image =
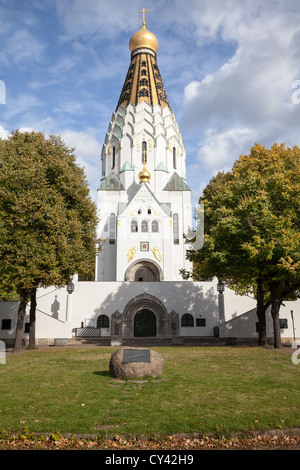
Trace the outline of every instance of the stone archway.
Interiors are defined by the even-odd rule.
[[[145,293],[135,297],[129,301],[124,310],[123,316],[124,328],[124,336],[130,338],[134,337],[135,335],[144,336],[148,336],[147,332],[149,332],[149,336],[164,337],[170,336],[170,319],[164,304],[159,299],[149,294]],[[136,324],[140,322],[139,331]],[[147,319],[149,320],[149,324],[147,326]],[[154,321],[155,323],[155,329],[154,326]]]
[[[127,270],[125,274],[125,281],[144,282],[155,282],[163,280],[163,274],[161,269],[159,265],[151,260],[141,259],[131,264]]]

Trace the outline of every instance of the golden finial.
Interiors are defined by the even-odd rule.
[[[144,166],[142,170],[140,172],[138,176],[140,181],[140,183],[147,182],[149,182],[151,177],[151,175],[148,170],[147,170],[145,166]]]
[[[143,14],[143,21],[142,26],[145,26],[145,13],[149,13],[149,10],[146,10],[144,7],[143,9],[138,12]]]
[[[131,38],[129,42],[129,47],[132,54],[136,49],[141,48],[148,48],[152,49],[155,53],[157,53],[158,47],[158,43],[157,39],[154,34],[147,30],[147,29],[145,25],[145,13],[146,13],[150,12],[144,8],[138,12],[143,14],[143,19],[142,28],[134,34]]]

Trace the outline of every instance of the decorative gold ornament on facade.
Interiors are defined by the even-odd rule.
[[[151,175],[149,171],[147,170],[145,166],[144,166],[142,170],[140,172],[138,176],[140,181],[140,183],[145,182],[149,182],[151,177]]]
[[[132,248],[131,248],[127,254],[128,260],[129,263],[134,257],[137,251],[138,250],[134,247]]]
[[[151,250],[153,253],[155,257],[158,261],[161,261],[162,257],[162,256],[158,248],[155,247],[152,249]]]

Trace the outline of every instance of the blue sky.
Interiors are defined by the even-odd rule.
[[[146,19],[146,25],[157,37],[159,42],[158,63],[171,106],[179,124],[187,152],[187,176],[194,204],[198,199],[203,188],[218,171],[229,170],[240,154],[248,153],[256,141],[269,147],[275,142],[284,142],[289,146],[300,145],[300,0],[146,0],[109,0],[0,0],[0,80],[5,86],[5,95],[0,91],[0,137],[5,137],[14,129],[43,131],[47,134],[61,135],[68,147],[75,147],[78,163],[84,166],[94,201],[101,174],[101,149],[111,116],[115,109],[130,61],[129,42],[131,35],[141,27],[141,16],[137,11],[145,8],[150,11]]]

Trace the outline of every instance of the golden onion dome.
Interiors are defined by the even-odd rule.
[[[158,47],[158,41],[155,35],[148,30],[145,26],[145,22],[143,22],[142,28],[134,34],[131,38],[129,42],[129,48],[131,53],[135,50],[139,48],[148,48],[152,50],[156,53],[157,53]]]
[[[151,175],[148,170],[147,170],[145,166],[144,166],[142,170],[140,172],[138,176],[140,181],[140,183],[145,182],[149,182],[151,177]]]

